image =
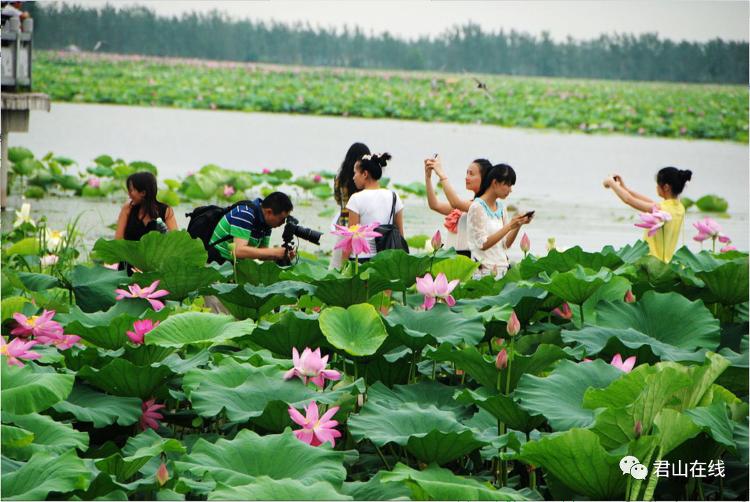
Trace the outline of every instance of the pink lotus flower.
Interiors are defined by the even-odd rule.
[[[722,253],[725,253],[731,251],[736,251],[737,249],[734,245],[728,244],[720,249],[721,254]]]
[[[225,185],[223,189],[223,195],[226,197],[230,197],[235,193],[235,189],[233,186],[229,185]]]
[[[525,233],[524,233],[521,239],[520,243],[520,247],[525,256],[529,251],[531,246],[529,236]]]
[[[147,300],[155,311],[159,311],[164,307],[164,303],[155,299],[166,296],[170,293],[165,290],[155,290],[160,281],[156,279],[149,287],[143,288],[136,284],[128,286],[129,292],[122,289],[116,289],[115,292],[118,293],[115,300],[121,300],[125,298],[141,298]]]
[[[153,398],[142,403],[142,414],[139,423],[141,430],[145,431],[148,427],[156,431],[160,425],[158,420],[163,420],[164,417],[156,411],[166,406],[163,404],[155,404],[155,399]]]
[[[57,311],[51,310],[49,311],[45,309],[42,314],[28,317],[20,313],[13,314],[13,318],[18,322],[18,326],[11,331],[10,334],[22,337],[27,337],[32,335],[41,343],[48,343],[50,340],[63,338],[64,332],[63,327],[57,322],[52,320]]]
[[[56,346],[58,350],[65,350],[69,349],[75,345],[80,341],[81,337],[76,335],[63,335],[61,338],[51,339],[47,342],[41,342],[47,344]]]
[[[458,225],[460,218],[463,214],[461,210],[457,209],[453,209],[444,219],[444,226],[450,233],[456,234],[458,229]]]
[[[60,257],[54,254],[49,254],[44,256],[40,259],[40,264],[44,267],[48,267],[53,266],[58,263]]]
[[[517,316],[513,310],[507,322],[507,326],[506,328],[508,335],[512,337],[516,335],[520,332],[520,322]]]
[[[495,365],[498,370],[502,370],[506,368],[508,364],[508,355],[507,351],[504,347],[498,354],[496,358]]]
[[[322,181],[322,177],[318,174],[315,174],[313,177],[313,182],[315,183],[319,183]]]
[[[338,229],[331,233],[345,237],[335,245],[334,249],[341,249],[344,257],[348,257],[351,254],[358,255],[370,252],[369,238],[380,237],[380,233],[374,231],[379,225],[379,223],[373,223],[368,225],[354,225],[347,227],[339,225],[334,226]]]
[[[573,314],[568,304],[564,302],[560,307],[553,309],[552,313],[563,319],[568,320],[572,318]]]
[[[331,419],[339,409],[338,406],[330,408],[320,418],[317,403],[313,401],[305,408],[306,416],[304,416],[296,409],[290,406],[288,410],[291,419],[304,428],[294,431],[295,436],[303,442],[313,446],[317,446],[329,442],[335,447],[335,438],[341,437],[341,433],[333,427],[338,425],[337,421]]]
[[[636,356],[632,356],[623,361],[621,356],[618,352],[613,358],[610,364],[626,373],[628,373],[632,370],[635,365],[636,361]]]
[[[138,345],[143,344],[145,335],[159,325],[159,320],[155,324],[151,319],[136,320],[133,325],[134,331],[127,331],[126,334],[129,339],[134,343]]]
[[[262,170],[262,174],[270,174],[271,172],[271,170],[267,168],[263,168]]]
[[[437,299],[441,299],[449,306],[454,306],[456,302],[451,293],[459,283],[458,279],[448,282],[446,275],[441,271],[433,281],[432,275],[428,273],[423,277],[416,277],[416,285],[418,292],[424,295],[424,301],[422,307],[426,310],[432,309],[436,303]]]
[[[727,243],[730,242],[729,237],[721,233],[721,226],[714,220],[706,216],[705,218],[694,223],[693,226],[698,230],[698,234],[692,238],[698,242],[702,242],[707,239],[718,240],[723,243]]]
[[[634,225],[648,230],[647,236],[651,237],[668,221],[672,220],[671,214],[660,210],[655,206],[650,213],[640,213],[639,216],[642,221]]]
[[[431,245],[433,250],[436,251],[443,247],[442,238],[440,231],[441,230],[437,230],[435,234],[433,236],[431,240]]]
[[[35,352],[27,350],[29,349],[38,343],[37,341],[24,341],[20,338],[15,338],[9,343],[6,342],[4,337],[0,337],[0,355],[6,356],[8,365],[13,365],[23,367],[24,364],[21,359],[31,360],[38,359],[42,356]]]
[[[631,290],[628,290],[625,295],[624,297],[624,301],[627,303],[633,303],[637,300],[636,299]]]
[[[157,470],[156,475],[156,479],[160,486],[163,486],[169,479],[169,472],[165,463],[162,462]]]
[[[88,179],[87,183],[89,187],[95,188],[99,188],[101,183],[100,179],[95,177],[92,177]]]
[[[321,357],[320,349],[318,347],[314,352],[307,346],[300,357],[296,348],[293,348],[293,361],[294,367],[284,374],[284,379],[287,380],[297,376],[307,385],[308,377],[311,382],[321,389],[324,387],[326,379],[334,381],[341,379],[341,375],[338,371],[325,369],[329,356]]]

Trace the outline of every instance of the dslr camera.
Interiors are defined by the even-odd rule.
[[[278,265],[283,266],[287,266],[291,265],[291,260],[288,252],[294,248],[292,242],[295,236],[319,246],[322,233],[300,225],[299,220],[289,214],[286,219],[286,223],[282,235],[283,245],[286,251],[284,258],[277,260]]]

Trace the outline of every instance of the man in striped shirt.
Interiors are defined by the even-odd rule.
[[[276,260],[284,257],[286,250],[282,247],[268,247],[272,228],[282,226],[293,208],[290,198],[282,192],[273,192],[264,199],[257,198],[248,205],[240,204],[230,211],[219,221],[212,235],[211,242],[218,242],[215,247],[224,259],[232,261],[232,255],[229,244],[234,243],[234,254],[237,259],[243,259]],[[289,251],[292,256],[294,251]]]

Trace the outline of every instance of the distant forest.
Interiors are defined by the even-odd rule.
[[[540,36],[516,31],[485,32],[476,24],[457,25],[432,38],[423,37],[413,41],[402,40],[389,34],[368,34],[359,28],[324,29],[298,23],[293,25],[233,19],[218,11],[184,14],[179,17],[157,16],[154,11],[143,7],[93,7],[34,2],[27,6],[35,20],[35,47],[46,49],[61,49],[71,45],[90,51],[100,42],[98,50],[102,52],[315,66],[335,66],[357,68],[421,70],[536,76],[629,80],[748,84],[748,43],[717,39],[702,43],[661,39],[655,34],[630,35],[626,34],[602,35],[594,40],[576,40],[570,37],[564,42],[554,42],[545,31]]]

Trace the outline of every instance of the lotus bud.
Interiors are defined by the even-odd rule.
[[[547,241],[547,251],[549,252],[556,249],[556,242],[554,237],[550,237]]]
[[[169,473],[165,463],[162,462],[158,469],[156,473],[156,478],[160,486],[164,486],[164,485],[169,479]]]
[[[433,250],[436,251],[440,249],[443,245],[440,230],[437,230],[435,234],[433,236],[431,240],[431,245]]]
[[[495,365],[498,370],[502,370],[506,368],[508,364],[508,355],[507,351],[504,347],[498,354],[496,358]]]
[[[225,185],[223,189],[223,195],[226,197],[230,197],[235,194],[235,189],[233,186],[229,185]]]
[[[514,311],[512,311],[507,323],[506,329],[509,336],[513,337],[519,333],[521,328],[519,319],[518,318]]]
[[[320,183],[322,181],[322,177],[318,174],[316,174],[315,176],[314,174],[313,181],[316,183]]]
[[[627,303],[633,303],[637,300],[636,299],[631,290],[628,290],[625,295],[624,297],[624,301]]]
[[[638,439],[642,434],[643,429],[642,424],[643,423],[639,420],[635,422],[634,430],[634,434],[636,439]]]
[[[460,376],[464,375],[464,371],[460,369],[456,369],[455,372],[455,374],[456,376]]]
[[[492,340],[493,346],[495,348],[499,350],[503,345],[504,343],[504,339],[502,338],[497,337]]]
[[[520,247],[525,256],[529,251],[530,249],[530,240],[527,234],[525,233],[524,233],[521,239],[520,243]]]
[[[364,404],[365,400],[365,395],[363,394],[358,394],[357,399],[357,407],[361,409]]]
[[[725,253],[731,251],[736,251],[737,249],[734,245],[728,244],[728,245],[721,248],[720,251],[721,253]]]
[[[262,170],[262,174],[269,174],[271,173],[270,169],[266,168],[263,168]]]

